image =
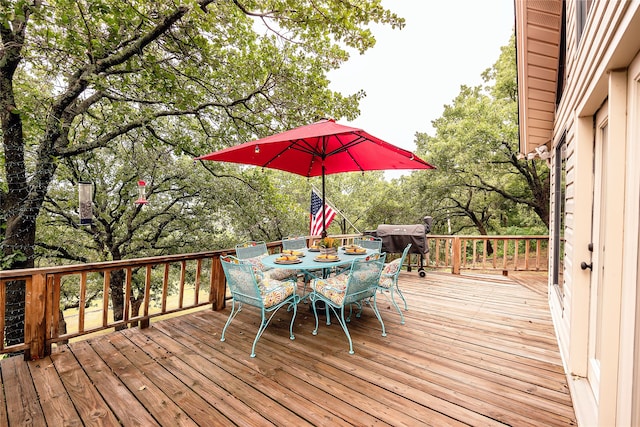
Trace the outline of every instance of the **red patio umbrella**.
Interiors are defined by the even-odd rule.
[[[361,129],[338,124],[333,119],[325,119],[315,123],[296,128],[260,139],[248,142],[195,158],[198,160],[210,160],[252,165],[281,170],[308,177],[322,176],[322,199],[325,204],[325,176],[330,174],[359,171],[410,169],[430,169],[435,168],[412,153],[369,134]],[[326,235],[325,228],[322,236]]]

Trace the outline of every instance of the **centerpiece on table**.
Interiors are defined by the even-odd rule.
[[[321,254],[329,255],[332,254],[337,254],[337,250],[340,244],[339,239],[328,237],[324,237],[318,242],[318,246],[320,249]]]

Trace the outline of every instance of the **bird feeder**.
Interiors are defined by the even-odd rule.
[[[138,198],[135,202],[135,204],[142,205],[144,205],[148,203],[147,199],[146,198],[146,182],[143,180],[139,180],[138,183]]]
[[[91,182],[78,182],[79,210],[80,225],[85,225],[87,226],[92,224],[92,196],[93,188]]]

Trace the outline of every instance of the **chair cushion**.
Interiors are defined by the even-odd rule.
[[[390,289],[394,282],[394,276],[386,276],[382,275],[380,278],[378,286],[380,287]]]
[[[345,296],[345,292],[349,279],[349,274],[338,274],[340,275],[333,276],[326,279],[314,279],[313,286],[314,290],[326,297],[336,304],[341,305]]]
[[[281,268],[275,268],[264,271],[264,276],[271,279],[280,280],[284,280],[290,278],[296,277],[300,272],[300,270],[289,269]]]
[[[264,278],[259,284],[264,305],[267,308],[280,303],[294,293],[295,289],[295,285],[291,282],[284,282],[268,278]]]
[[[400,268],[402,259],[400,258],[397,259],[386,264],[385,265],[382,271],[382,274],[386,274],[391,275],[396,273],[399,269]]]
[[[229,280],[233,281],[234,284],[239,288],[244,290],[249,289],[254,289],[255,284],[255,280],[252,274],[248,274],[244,271],[240,270],[230,270],[229,273]]]
[[[394,277],[396,273],[397,273],[401,266],[401,257],[389,263],[385,264],[378,284],[380,287],[389,288],[393,285],[394,281]]]
[[[265,271],[269,269],[263,265],[262,260],[263,259],[268,256],[268,254],[264,254],[255,257],[243,259],[241,260],[243,263],[247,263],[252,265],[253,266],[254,272]]]

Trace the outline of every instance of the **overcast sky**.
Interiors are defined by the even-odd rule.
[[[406,26],[401,31],[379,26],[371,27],[378,42],[375,47],[360,55],[356,52],[352,53],[350,60],[339,70],[329,74],[332,89],[348,95],[362,89],[368,94],[360,104],[361,116],[351,123],[340,119],[340,123],[362,128],[373,135],[409,150],[415,150],[414,136],[417,131],[432,134],[431,122],[442,115],[444,105],[449,104],[458,95],[461,85],[475,86],[482,83],[481,73],[496,62],[500,53],[500,48],[508,43],[514,28],[514,0],[383,0],[383,5],[406,19]]]

